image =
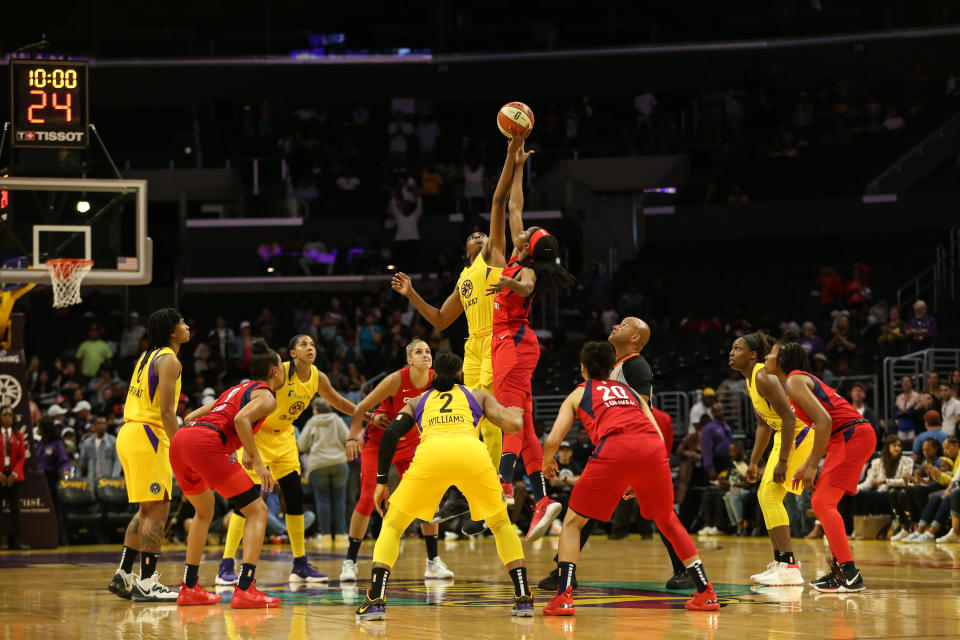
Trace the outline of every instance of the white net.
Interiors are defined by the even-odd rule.
[[[53,291],[53,308],[62,308],[80,303],[82,299],[80,293],[80,286],[83,279],[90,271],[94,264],[94,260],[84,259],[54,259],[46,261],[51,276]]]

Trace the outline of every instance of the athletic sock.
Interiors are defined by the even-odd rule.
[[[795,565],[796,563],[795,557],[792,551],[775,551],[775,558],[777,562],[783,563],[789,565]]]
[[[188,588],[192,588],[197,585],[199,576],[199,565],[185,564],[184,583]]]
[[[294,515],[286,514],[285,521],[292,551],[295,558],[305,556],[305,537],[304,514]]]
[[[362,543],[362,539],[357,539],[350,537],[349,540],[349,546],[348,550],[347,559],[352,561],[356,563],[360,547]]]
[[[677,554],[669,540],[661,533],[660,537],[668,553],[673,569],[674,575],[682,574],[685,570],[685,567],[682,561]]]
[[[502,479],[502,483],[507,484],[512,484],[515,466],[517,459],[517,455],[512,453],[503,453],[501,456],[499,474]]]
[[[850,575],[856,577],[857,569],[853,560],[840,564],[841,574],[845,581],[849,580]]]
[[[781,557],[781,553],[778,549],[774,549],[773,553],[774,557],[774,561],[778,563],[782,562]]]
[[[513,582],[515,593],[515,597],[528,596],[530,595],[529,586],[525,567],[518,567],[508,571]]]
[[[156,571],[159,554],[146,552],[141,551],[141,570],[140,579],[149,579]]]
[[[122,549],[120,564],[119,569],[121,571],[128,574],[132,572],[133,566],[139,552],[139,551],[124,545]]]
[[[703,593],[707,589],[708,580],[701,560],[696,560],[686,567],[686,570],[688,574],[694,582],[698,593]]]
[[[571,562],[559,562],[558,594],[564,593],[568,587],[572,587],[575,579],[576,564]]]
[[[240,546],[245,525],[245,518],[239,512],[234,511],[229,522],[226,536],[224,544],[224,550],[223,559],[236,559],[238,551]]]
[[[426,546],[427,558],[428,560],[433,561],[438,555],[438,535],[425,535],[424,538]]]
[[[373,600],[385,598],[385,591],[390,572],[390,570],[384,567],[373,567],[371,575],[371,584],[368,593],[368,598]]]
[[[541,471],[536,471],[529,474],[530,483],[531,483],[534,500],[534,504],[537,504],[542,498],[546,496],[546,486],[544,478]]]
[[[242,590],[248,589],[253,582],[255,578],[256,564],[242,563],[237,587]]]

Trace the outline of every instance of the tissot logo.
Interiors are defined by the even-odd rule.
[[[85,132],[71,131],[17,131],[17,141],[56,142],[71,142],[82,143],[84,140]]]

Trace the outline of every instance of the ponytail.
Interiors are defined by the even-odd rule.
[[[524,266],[532,268],[536,276],[533,295],[543,291],[555,291],[572,287],[576,282],[576,278],[559,264],[559,247],[556,239],[540,227],[530,227],[530,257]]]

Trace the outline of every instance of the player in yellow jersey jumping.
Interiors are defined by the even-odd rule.
[[[758,488],[757,497],[774,550],[774,558],[765,571],[751,576],[751,580],[762,586],[794,586],[803,584],[799,566],[792,550],[789,515],[782,503],[787,492],[798,494],[802,491],[802,486],[793,487],[792,481],[794,474],[807,459],[813,447],[814,437],[813,429],[795,416],[785,390],[778,379],[765,371],[764,359],[770,350],[772,339],[761,331],[735,339],[730,352],[729,365],[742,373],[758,422],[756,437],[747,477],[750,482],[756,482],[759,462],[773,431],[773,446]]]
[[[132,375],[124,408],[124,424],[118,433],[116,448],[124,473],[129,502],[139,504],[138,510],[127,527],[119,567],[107,589],[121,597],[143,602],[175,602],[178,595],[159,582],[156,567],[169,511],[172,486],[172,470],[169,458],[170,441],[178,429],[176,410],[181,388],[181,365],[178,359],[179,347],[190,340],[190,331],[181,314],[173,308],[165,308],[152,313],[148,321],[149,349],[140,356]],[[138,552],[142,558],[139,578],[131,572]]]
[[[490,393],[457,384],[462,370],[462,359],[450,352],[441,352],[434,360],[435,377],[431,383],[432,389],[407,402],[382,435],[379,450],[375,506],[382,515],[381,504],[390,499],[374,552],[371,585],[362,604],[356,612],[357,620],[384,620],[386,613],[385,589],[391,568],[398,558],[400,538],[414,518],[430,520],[449,486],[457,486],[467,499],[472,515],[486,521],[494,535],[497,551],[513,582],[516,601],[510,614],[520,617],[532,617],[533,603],[527,579],[522,545],[509,520],[498,477],[486,450],[475,436],[483,415],[508,433],[517,433],[522,427],[522,410],[502,407]],[[421,440],[411,464],[392,497],[385,483],[398,441],[417,424]]]
[[[283,363],[287,382],[276,394],[277,405],[254,437],[263,462],[277,481],[283,497],[286,525],[294,558],[293,567],[288,579],[292,583],[315,583],[327,581],[327,576],[319,572],[310,565],[306,556],[304,534],[304,500],[299,455],[293,423],[310,404],[311,400],[318,394],[341,413],[352,415],[356,406],[334,390],[327,376],[313,364],[316,357],[316,347],[311,336],[300,334],[292,338],[289,344],[290,362]],[[234,560],[242,537],[245,519],[235,512],[229,523],[223,556],[216,580],[217,585],[237,584]],[[255,484],[260,484],[260,479],[252,469],[245,469]],[[242,458],[243,449],[238,452],[238,459]]]
[[[490,219],[489,236],[479,231],[472,233],[467,239],[465,247],[466,266],[461,272],[455,289],[438,309],[424,301],[413,287],[409,276],[401,272],[394,274],[392,288],[409,299],[420,314],[437,329],[444,330],[464,312],[467,319],[469,336],[464,346],[463,375],[465,385],[493,393],[493,373],[491,361],[491,343],[494,297],[486,294],[487,289],[498,281],[505,265],[506,227],[505,207],[513,180],[516,155],[523,145],[523,139],[515,136],[509,144],[504,165],[493,196]],[[495,426],[482,418],[480,430],[490,458],[495,468],[499,466],[502,452],[502,434]],[[480,530],[472,529],[468,533],[482,532],[482,524]]]

